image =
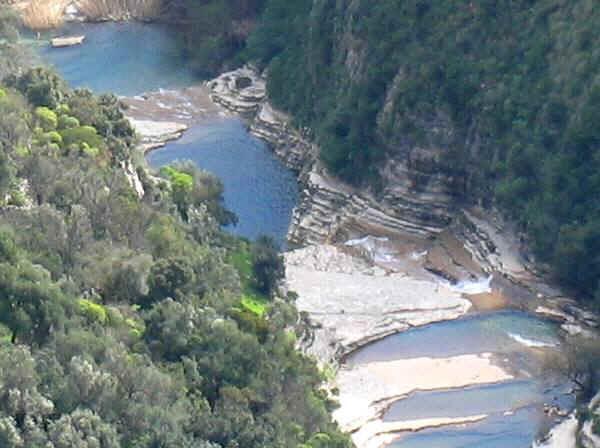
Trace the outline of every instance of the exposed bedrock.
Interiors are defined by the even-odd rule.
[[[361,259],[347,254],[337,247],[328,245],[315,245],[296,250],[285,254],[287,286],[298,293],[297,307],[301,311],[308,313],[313,329],[310,340],[304,341],[304,349],[322,362],[336,362],[344,355],[370,342],[412,327],[460,317],[470,309],[471,303],[456,292],[429,280],[420,280],[402,273],[389,274],[383,269],[371,266]]]
[[[333,239],[338,231],[350,228],[359,229],[374,229],[382,233],[409,233],[427,237],[439,233],[451,223],[452,213],[451,179],[442,174],[438,162],[439,155],[437,149],[416,149],[405,161],[389,160],[382,170],[384,190],[376,196],[370,192],[354,188],[328,175],[326,171],[317,161],[318,148],[290,124],[291,120],[287,115],[276,110],[270,105],[266,96],[265,81],[251,68],[246,67],[223,74],[208,84],[213,100],[227,109],[240,114],[250,120],[250,132],[270,143],[277,155],[291,168],[299,173],[299,179],[304,188],[290,228],[289,239],[297,244],[312,244]]]

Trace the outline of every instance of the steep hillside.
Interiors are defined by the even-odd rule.
[[[213,175],[183,163],[163,168],[158,174],[147,171],[135,149],[137,139],[115,95],[96,95],[85,89],[71,89],[51,70],[25,67],[16,31],[16,17],[0,9],[0,60],[13,62],[0,67],[0,311],[0,448],[121,448],[182,447],[186,448],[259,447],[349,448],[348,438],[341,434],[329,415],[334,406],[321,386],[324,377],[315,364],[294,348],[303,328],[291,296],[275,298],[274,281],[282,277],[282,261],[268,239],[249,244],[222,232],[219,227],[233,218],[222,204],[223,185]]]
[[[431,188],[448,196],[451,206],[474,202],[499,207],[528,233],[533,250],[541,260],[549,263],[558,279],[587,297],[599,294],[600,250],[600,109],[600,4],[592,0],[561,1],[557,0],[465,1],[390,0],[375,2],[363,0],[305,0],[295,1],[269,0],[259,26],[249,40],[248,54],[268,71],[268,90],[273,104],[291,113],[300,125],[310,127],[321,148],[321,159],[330,171],[350,183],[384,197],[400,176],[405,187],[418,194]]]

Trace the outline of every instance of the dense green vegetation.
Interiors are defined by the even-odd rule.
[[[268,0],[258,30],[249,38],[248,54],[268,70],[269,94],[274,104],[292,113],[298,122],[313,129],[322,149],[321,157],[332,172],[352,183],[379,186],[378,162],[387,157],[406,157],[414,147],[441,148],[445,170],[457,180],[456,197],[498,205],[527,231],[535,253],[552,267],[553,274],[565,285],[600,302],[600,104],[600,4],[594,0],[439,1],[421,0],[350,1]]]
[[[135,138],[114,95],[95,96],[84,90],[70,90],[56,75],[46,70],[18,66],[0,84],[0,446],[7,448],[178,448],[349,447],[348,438],[340,434],[329,415],[332,405],[321,387],[322,375],[315,365],[296,350],[295,326],[299,320],[290,297],[278,299],[275,294],[249,295],[255,272],[252,255],[256,248],[222,233],[219,226],[233,218],[222,206],[222,186],[217,179],[184,163],[151,175],[142,166],[136,170],[145,191],[140,198],[122,167],[132,164]],[[233,260],[242,258],[251,262],[242,268]],[[1,32],[12,29],[1,19]]]
[[[172,23],[176,23],[189,57],[191,65],[196,72],[202,76],[214,76],[219,70],[239,63],[246,46],[246,40],[255,27],[256,22],[265,0],[163,0],[164,19]]]

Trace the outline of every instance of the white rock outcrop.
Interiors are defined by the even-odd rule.
[[[334,246],[318,245],[285,253],[286,281],[289,288],[298,293],[297,306],[299,311],[308,313],[313,329],[313,339],[305,343],[305,350],[322,362],[336,361],[342,356],[370,342],[411,327],[460,317],[469,310],[472,304],[458,293],[430,281],[419,280],[400,273],[389,274],[380,268],[368,266],[364,261],[346,254]]]

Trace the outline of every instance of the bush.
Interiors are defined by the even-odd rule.
[[[74,117],[67,115],[60,115],[58,121],[58,127],[61,129],[70,129],[75,128],[80,126],[80,123],[78,119]]]
[[[62,136],[58,132],[54,131],[51,131],[45,134],[45,135],[49,142],[61,145],[63,142]]]
[[[252,248],[251,252],[253,272],[257,290],[269,296],[273,293],[278,281],[284,277],[285,270],[283,260],[278,251],[278,247],[272,238],[266,236],[262,236],[257,239]]]
[[[9,77],[8,83],[24,94],[32,105],[37,106],[45,106],[52,109],[57,107],[61,104],[67,90],[65,83],[53,72],[44,68],[35,68],[27,71],[19,77]]]
[[[57,116],[55,112],[46,107],[37,107],[35,110],[35,116],[38,122],[42,128],[46,131],[50,131],[56,129],[58,125],[58,120]]]
[[[91,126],[80,126],[75,128],[65,129],[59,131],[63,139],[65,145],[86,143],[90,147],[98,147],[102,146],[103,142],[102,138],[98,134],[95,128]]]
[[[59,104],[56,109],[57,114],[62,115],[66,115],[70,113],[70,108],[68,104],[64,103],[63,104]]]
[[[99,323],[103,325],[107,322],[108,315],[105,307],[101,305],[87,299],[78,299],[79,308],[80,312],[90,321]]]

